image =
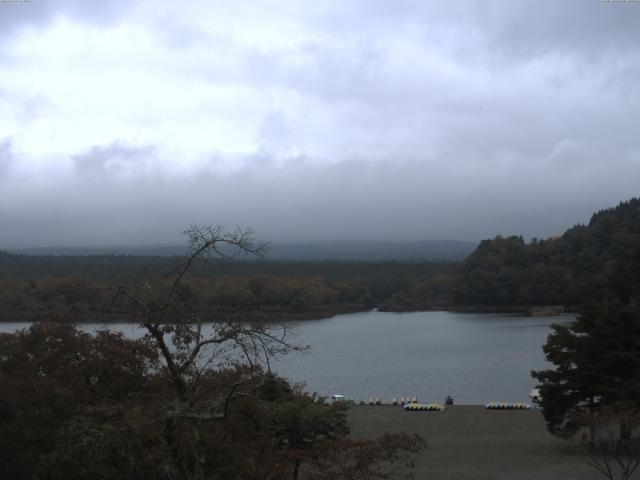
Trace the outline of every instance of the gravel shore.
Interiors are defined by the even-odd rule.
[[[586,463],[570,443],[557,440],[547,432],[541,412],[537,410],[509,410],[505,411],[487,410],[482,406],[452,406],[441,412],[418,412],[404,411],[401,407],[383,406],[355,406],[349,410],[348,417],[354,438],[371,438],[386,432],[392,433],[397,432],[417,433],[427,440],[428,447],[416,460],[415,479],[438,480],[596,480],[605,478]]]

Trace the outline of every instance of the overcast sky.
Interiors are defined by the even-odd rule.
[[[563,0],[437,1],[415,0],[257,1],[33,1],[0,3],[0,247],[178,243],[181,230],[194,223],[253,226],[262,240],[345,239],[444,239],[477,240],[501,234],[547,237],[588,220],[591,212],[640,194],[640,1]]]

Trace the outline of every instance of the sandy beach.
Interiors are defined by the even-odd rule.
[[[404,411],[401,407],[383,406],[355,406],[349,410],[348,416],[354,438],[370,438],[386,432],[398,432],[417,433],[427,440],[428,448],[416,458],[415,478],[432,480],[593,480],[605,478],[586,463],[570,443],[561,441],[553,437],[546,431],[543,417],[539,410],[513,410],[505,411],[487,410],[482,406],[452,406],[441,412],[416,412]]]

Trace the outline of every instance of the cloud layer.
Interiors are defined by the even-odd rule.
[[[640,3],[588,1],[436,2],[412,1],[301,2],[275,0],[234,6],[226,2],[164,2],[110,2],[97,11],[77,2],[0,3],[0,242],[0,246],[21,246],[175,242],[181,229],[193,222],[253,225],[264,239],[360,238],[401,239],[441,238],[478,239],[504,232],[546,237],[587,219],[590,212],[638,194],[640,150],[636,124],[640,101]]]

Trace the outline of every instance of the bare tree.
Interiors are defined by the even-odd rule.
[[[583,415],[580,419],[580,423],[586,430],[581,437],[580,450],[585,461],[603,475],[610,480],[628,480],[640,466],[640,413],[636,410],[609,408],[604,408],[596,412]]]
[[[197,262],[205,261],[209,258],[231,259],[244,254],[260,258],[264,255],[265,247],[254,240],[252,229],[242,229],[238,227],[230,231],[221,226],[205,226],[193,225],[183,233],[188,237],[189,250],[183,263],[160,284],[146,282],[133,288],[121,284],[114,288],[115,298],[128,298],[134,318],[138,320],[159,350],[176,392],[181,415],[224,416],[228,410],[229,401],[235,395],[242,395],[240,385],[233,385],[228,393],[221,395],[216,406],[217,412],[188,412],[193,405],[199,377],[202,371],[223,363],[227,366],[245,364],[253,371],[255,366],[265,363],[267,372],[270,372],[270,359],[280,354],[305,348],[290,341],[291,333],[285,324],[267,325],[244,321],[238,317],[221,319],[203,329],[203,323],[198,310],[185,301],[183,293],[183,284]]]
[[[147,332],[147,336],[159,351],[175,393],[173,405],[168,405],[164,417],[164,437],[171,453],[177,479],[204,479],[207,454],[206,440],[202,437],[201,422],[227,420],[231,404],[234,399],[248,396],[257,399],[260,383],[255,380],[274,381],[270,366],[270,359],[280,354],[304,348],[290,342],[290,333],[286,325],[262,325],[236,318],[225,318],[203,327],[198,308],[185,294],[184,284],[197,262],[213,257],[231,259],[239,255],[264,256],[264,246],[255,242],[252,229],[236,228],[230,232],[221,226],[192,226],[184,232],[188,239],[189,249],[184,261],[176,270],[161,282],[144,282],[134,287],[119,285],[115,287],[113,299],[126,299],[132,315]],[[230,384],[218,384],[212,388],[210,379],[213,371],[229,371],[229,367],[239,373]],[[185,427],[189,432],[186,450],[184,443]],[[265,368],[257,368],[265,363],[267,375],[261,375]]]

